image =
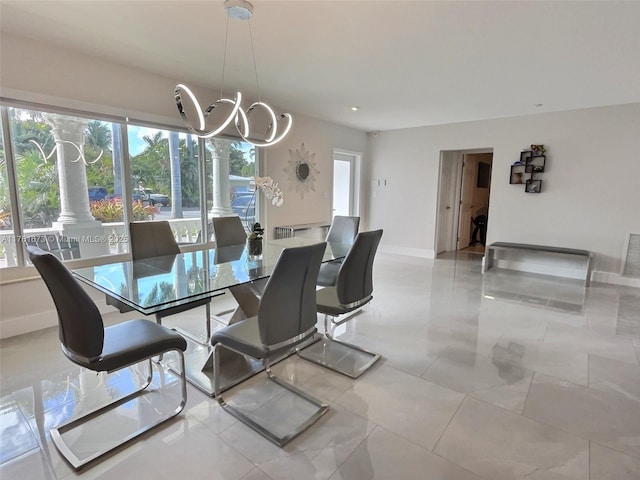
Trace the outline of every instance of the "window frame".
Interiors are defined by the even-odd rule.
[[[13,233],[15,239],[23,238],[24,229],[21,215],[16,172],[15,155],[13,148],[8,108],[25,109],[62,115],[66,115],[113,123],[119,125],[121,138],[128,139],[128,126],[145,127],[178,132],[185,135],[190,133],[186,127],[179,127],[173,124],[167,124],[125,117],[32,102],[0,97],[1,136],[4,148],[4,159],[6,164]],[[201,242],[180,246],[183,252],[193,251],[212,246],[208,222],[206,163],[199,161],[200,218],[203,233]],[[30,280],[39,277],[34,267],[28,264],[24,248],[16,248],[16,265],[0,268],[0,285]],[[102,265],[131,259],[130,247],[125,253],[64,261],[70,269]],[[132,194],[131,169],[128,140],[121,143],[121,180],[124,199]],[[125,201],[124,221],[128,233],[128,219],[133,217],[132,205]],[[206,150],[206,140],[198,138],[198,158],[205,158]],[[255,160],[255,175],[259,175],[261,169],[259,149],[256,149]],[[243,141],[240,137],[229,135],[219,135],[220,138],[236,141]],[[260,209],[256,208],[256,212],[260,217]]]

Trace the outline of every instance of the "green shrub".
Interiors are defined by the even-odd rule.
[[[122,202],[116,199],[104,200],[90,202],[90,209],[92,214],[95,219],[104,223],[124,222],[124,210]],[[156,207],[143,205],[139,200],[133,203],[133,221],[141,221],[154,219],[155,215],[158,211]]]

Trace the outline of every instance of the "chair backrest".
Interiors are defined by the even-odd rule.
[[[168,221],[153,221],[151,222],[134,222],[130,223],[130,241],[132,257],[135,260],[167,255],[172,255],[179,254],[180,250]]]
[[[77,239],[56,234],[48,234],[44,235],[39,235],[32,237],[27,237],[26,240],[27,245],[32,245],[51,253],[61,260],[68,260],[81,258],[79,247]]]
[[[316,283],[320,266],[327,243],[322,243],[301,247],[288,248],[283,250],[261,296],[258,313],[259,328],[262,343],[268,346],[284,342],[312,329],[315,325],[317,320],[316,297]]]
[[[104,327],[101,315],[96,305],[85,291],[73,277],[70,271],[54,255],[34,246],[27,246],[29,257],[44,281],[52,297],[58,313],[59,325],[59,337],[62,344],[70,353],[89,359],[97,358],[102,352],[104,336]]]
[[[326,241],[330,242],[348,244],[352,243],[358,232],[360,217],[356,216],[335,216],[332,221],[331,225],[327,234]]]
[[[357,235],[354,242],[341,265],[338,274],[336,285],[337,294],[339,302],[344,305],[359,301],[371,295],[373,290],[373,263],[383,232],[382,228],[374,231],[362,232]]]
[[[213,230],[216,244],[216,248],[242,244],[246,244],[247,235],[241,220],[238,216],[232,216],[228,217],[217,217],[212,219],[213,223]]]

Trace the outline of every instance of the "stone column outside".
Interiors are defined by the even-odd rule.
[[[211,141],[212,147],[213,178],[212,185],[212,194],[213,204],[209,214],[213,217],[233,216],[234,214],[230,204],[229,163],[229,157],[223,145],[221,149],[225,151],[221,155],[218,152],[219,145],[214,144],[215,139]]]
[[[88,186],[86,174],[86,166],[83,160],[79,158],[79,150],[83,152],[84,140],[84,132],[89,120],[55,114],[45,114],[45,120],[52,128],[52,132],[56,145],[56,149],[61,211],[57,221],[53,223],[53,227],[59,230],[61,235],[79,240],[78,241],[82,259],[109,254],[109,245],[100,221],[95,220],[90,211],[88,193]]]

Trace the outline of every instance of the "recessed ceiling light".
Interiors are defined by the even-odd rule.
[[[351,109],[353,111],[358,111],[360,107],[358,106],[352,106]]]

